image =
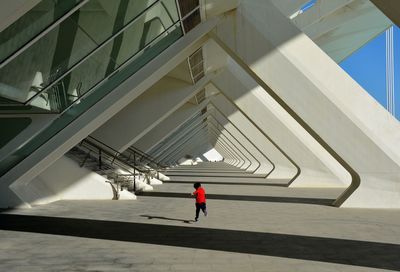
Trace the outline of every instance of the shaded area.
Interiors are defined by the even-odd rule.
[[[397,255],[400,251],[400,245],[385,243],[360,241],[341,239],[270,233],[215,229],[135,223],[54,217],[32,216],[8,214],[0,214],[0,229],[5,230],[69,236],[98,239],[142,243],[203,249],[281,257],[368,267],[400,271],[400,259]]]
[[[264,183],[244,182],[213,182],[201,181],[201,184],[221,185],[241,185],[260,186],[264,186],[283,187],[288,187],[288,185],[287,184],[279,183]],[[193,181],[178,181],[170,180],[168,181],[163,181],[163,183],[167,183],[186,184],[192,184],[195,182]]]
[[[175,172],[168,172],[166,171],[162,173],[168,176],[168,177],[172,177],[174,176],[178,177],[182,176],[189,177],[219,177],[238,178],[265,178],[265,175],[260,174],[242,173],[241,172],[235,173],[227,173],[213,174],[208,172],[206,173],[193,173],[189,172],[187,173],[181,172],[183,173]]]
[[[21,132],[31,124],[32,120],[29,118],[22,117],[24,118],[1,118],[0,121],[0,127],[3,127],[2,132],[0,136],[0,149],[4,146],[14,138]]]
[[[225,200],[242,201],[268,202],[290,203],[303,204],[311,204],[320,205],[331,206],[335,199],[313,198],[291,197],[269,196],[260,196],[238,195],[233,195],[211,194],[207,194],[207,199]],[[136,192],[137,195],[153,197],[158,197],[181,198],[193,198],[187,193],[183,193],[161,192]]]
[[[154,219],[158,219],[170,221],[177,221],[190,224],[190,222],[197,222],[193,220],[191,220],[181,219],[165,217],[160,216],[146,215],[140,215],[141,217],[145,217],[149,219],[149,220]]]

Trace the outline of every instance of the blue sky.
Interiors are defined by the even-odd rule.
[[[383,33],[377,37],[363,47],[358,50],[342,62],[339,65],[351,76],[380,103],[386,108],[386,68],[385,41],[386,43],[385,33]],[[400,58],[400,28],[396,26],[394,27],[395,69],[395,94],[396,116],[400,121]]]

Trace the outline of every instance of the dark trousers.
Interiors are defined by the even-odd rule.
[[[199,216],[200,208],[203,212],[204,214],[206,211],[206,203],[204,202],[202,203],[196,203],[196,218],[195,216],[196,220]]]

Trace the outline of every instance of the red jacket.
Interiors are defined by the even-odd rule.
[[[205,190],[201,187],[199,187],[195,192],[194,190],[193,195],[197,196],[196,197],[196,203],[205,203],[206,201]]]

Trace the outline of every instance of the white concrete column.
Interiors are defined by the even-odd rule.
[[[220,147],[225,149],[227,153],[229,153],[234,161],[233,167],[234,166],[239,168],[243,168],[242,167],[245,162],[245,160],[239,155],[234,146],[227,144],[223,138],[221,138],[212,126],[208,126],[210,135],[212,135],[217,139],[217,143],[218,143]]]
[[[235,15],[218,28],[217,33],[226,46],[225,50],[229,51],[237,63],[251,75],[253,79],[287,111],[314,139],[352,175],[352,185],[335,203],[347,207],[368,207],[379,208],[400,207],[400,147],[398,143],[400,138],[400,124],[346,73],[305,35],[301,32],[267,0],[247,0],[242,2]],[[317,156],[328,165],[327,157],[322,152],[314,150],[314,154],[321,153]],[[231,25],[235,20],[235,28]],[[232,37],[240,37],[237,41]]]
[[[223,129],[220,131],[230,139],[233,139],[235,145],[239,147],[239,148],[242,152],[247,160],[249,160],[250,166],[245,169],[248,171],[254,173],[261,167],[261,163],[259,159],[253,153],[249,149],[249,144],[246,138],[241,138],[242,135],[235,133],[238,131],[232,131],[232,127],[226,124],[223,124],[224,121],[226,121],[225,119],[221,120],[221,116],[213,107],[213,114],[209,116],[211,116],[217,124],[216,123],[217,127],[219,127]]]
[[[224,127],[228,131],[233,134],[238,141],[242,143],[249,152],[255,157],[256,161],[261,165],[257,168],[254,173],[257,174],[263,174],[267,176],[273,171],[275,167],[273,163],[268,159],[254,143],[250,141],[248,137],[237,127],[227,119],[227,117],[223,115],[221,111],[214,107],[213,110],[215,111],[214,115]]]
[[[273,178],[293,180],[300,173],[295,166],[285,155],[281,150],[272,143],[267,133],[261,130],[255,125],[231,102],[222,94],[218,94],[211,101],[220,112],[228,118],[230,122],[248,136],[249,140],[253,142],[265,156],[271,160],[275,167],[269,178]]]
[[[245,148],[241,142],[240,142],[227,130],[225,128],[212,113],[208,118],[209,124],[219,131],[220,135],[220,137],[226,139],[227,144],[234,146],[237,151],[241,154],[243,159],[245,160],[245,164],[242,167],[242,169],[253,173],[260,165],[259,161]]]
[[[300,168],[300,173],[290,185],[293,187],[343,187],[344,185],[337,176],[333,174],[327,166],[321,160],[318,152],[314,150],[316,142],[312,140],[307,142],[311,137],[282,109],[278,107],[268,94],[253,81],[231,61],[226,70],[220,73],[213,81],[216,87],[224,94],[227,99],[236,104],[237,108],[253,122],[262,131],[268,136],[271,143],[285,155],[287,159]],[[326,151],[319,147],[324,153]],[[336,162],[330,158],[334,163]],[[305,141],[308,145],[304,144]]]

